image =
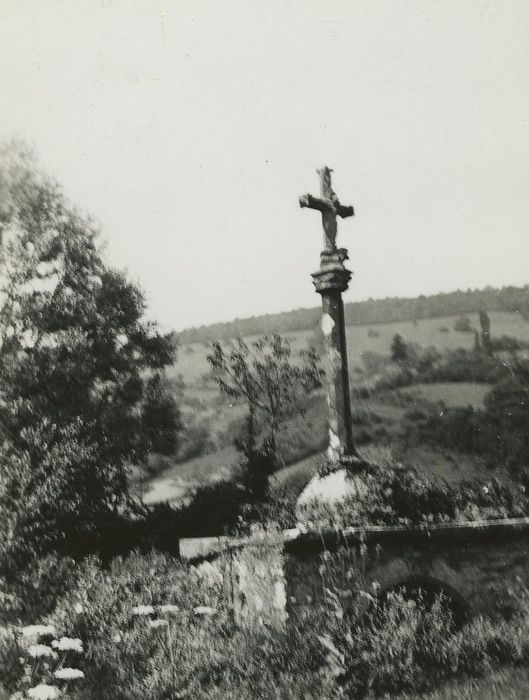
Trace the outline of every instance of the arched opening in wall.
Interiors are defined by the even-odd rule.
[[[455,589],[445,582],[430,577],[411,577],[386,589],[379,594],[378,599],[382,605],[387,603],[391,593],[399,593],[406,600],[412,600],[427,610],[431,609],[438,598],[442,606],[450,612],[455,629],[460,629],[470,616],[470,607],[464,598]]]

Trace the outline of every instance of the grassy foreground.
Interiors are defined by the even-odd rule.
[[[441,597],[428,604],[420,598],[410,600],[400,593],[391,594],[383,603],[374,602],[369,614],[344,613],[351,593],[369,595],[359,569],[351,569],[351,591],[341,591],[335,584],[337,572],[355,559],[348,550],[321,558],[327,594],[313,609],[308,619],[292,620],[284,632],[266,628],[242,629],[233,624],[232,614],[224,599],[221,573],[210,563],[191,568],[163,554],[136,555],[114,560],[108,569],[93,558],[73,567],[70,577],[48,584],[63,590],[50,614],[37,616],[42,599],[36,598],[33,613],[27,612],[28,628],[18,622],[6,624],[0,631],[0,681],[13,699],[25,700],[29,698],[91,700],[167,700],[175,698],[253,700],[308,700],[377,697],[448,699],[527,697],[529,648],[529,602],[526,588],[521,587],[518,613],[508,622],[476,618],[459,630],[454,627],[451,615]]]
[[[507,669],[493,673],[482,679],[449,684],[442,689],[431,694],[407,695],[399,696],[399,700],[525,700],[529,695],[529,669]]]

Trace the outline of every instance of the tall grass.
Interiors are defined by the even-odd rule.
[[[403,591],[395,591],[382,598],[375,587],[365,588],[360,555],[346,551],[325,555],[321,563],[326,597],[303,619],[292,619],[285,633],[266,628],[244,629],[234,625],[231,608],[224,596],[221,573],[213,562],[190,568],[163,554],[137,555],[115,560],[107,570],[95,558],[82,563],[52,615],[42,622],[53,623],[57,637],[64,635],[81,640],[84,652],[81,663],[84,679],[76,684],[74,697],[83,700],[159,700],[177,698],[253,700],[279,698],[300,699],[364,697],[368,694],[424,693],[447,683],[486,675],[506,665],[524,665],[529,658],[529,608],[525,589],[521,588],[518,613],[509,621],[494,622],[479,617],[458,630],[446,599],[440,596],[432,600],[419,593],[412,598]],[[27,679],[21,678],[18,643],[21,631],[15,627],[0,638],[0,665],[4,670],[1,679],[9,692],[27,690]],[[350,568],[346,591],[342,583],[344,567]],[[351,605],[358,595],[365,605]]]

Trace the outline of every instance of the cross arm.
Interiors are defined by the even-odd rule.
[[[337,198],[327,199],[321,199],[308,194],[299,197],[299,202],[301,208],[310,208],[318,210],[322,212],[328,212],[339,216],[342,218],[347,218],[354,215],[354,207],[341,205]]]
[[[300,207],[305,208],[310,208],[318,210],[322,212],[333,212],[334,208],[333,204],[330,200],[320,199],[308,194],[300,196],[299,201]]]
[[[350,217],[354,215],[354,206],[347,206],[341,205],[337,200],[334,204],[334,208],[337,215],[338,215],[342,218],[346,218]]]

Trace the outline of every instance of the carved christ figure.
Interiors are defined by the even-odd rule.
[[[322,215],[322,221],[324,232],[324,253],[338,253],[339,251],[336,246],[337,224],[336,217],[346,218],[354,215],[354,207],[341,205],[337,196],[332,188],[331,179],[331,170],[326,166],[316,171],[320,177],[320,182],[321,198],[316,198],[309,194],[303,195],[299,200],[300,206],[315,209],[320,211]]]

